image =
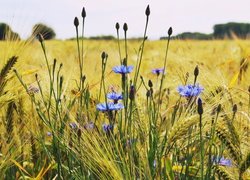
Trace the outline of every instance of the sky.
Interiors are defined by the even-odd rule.
[[[170,26],[172,27],[175,35],[182,32],[195,32],[212,33],[214,24],[233,22],[237,22],[250,23],[250,17],[249,9],[250,5],[250,0],[171,0],[84,0],[0,0],[0,21],[9,24],[13,30],[18,33],[23,38],[27,38],[31,33],[33,25],[37,23],[44,23],[53,28],[57,35],[56,37],[60,39],[67,39],[75,36],[75,28],[73,25],[73,21],[76,16],[80,19],[83,5],[87,14],[85,22],[85,36],[110,35],[116,35],[115,23],[119,22],[121,26],[126,22],[128,25],[128,37],[142,37],[145,25],[145,7],[149,4],[151,11],[149,19],[149,24],[147,36],[151,39],[155,39],[167,35],[167,31]]]

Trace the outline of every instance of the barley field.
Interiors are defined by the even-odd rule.
[[[212,40],[208,41],[180,40],[171,40],[172,28],[167,31],[168,36],[167,40],[155,41],[147,40],[146,35],[140,40],[129,40],[125,38],[114,40],[90,40],[80,39],[64,41],[57,40],[45,41],[41,35],[36,39],[25,41],[0,41],[0,174],[0,179],[250,179],[250,151],[250,123],[250,41],[237,39],[231,40]],[[116,28],[122,34],[127,29]]]

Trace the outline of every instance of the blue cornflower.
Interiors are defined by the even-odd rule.
[[[102,126],[103,130],[105,133],[109,133],[109,132],[113,131],[114,127],[114,126],[110,124],[105,124],[105,122]]]
[[[152,70],[152,73],[157,75],[158,76],[162,73],[164,72],[164,68],[156,68]]]
[[[177,90],[181,96],[188,97],[198,96],[204,89],[203,87],[199,86],[199,84],[195,85],[178,86]]]
[[[133,66],[129,66],[121,65],[122,66],[117,66],[113,67],[113,69],[112,70],[116,73],[122,74],[126,74],[132,72],[133,68]]]
[[[213,160],[214,163],[219,165],[226,166],[232,166],[232,161],[229,159],[227,159],[223,157],[214,157]]]
[[[113,91],[113,92],[107,94],[107,98],[111,100],[114,100],[115,105],[118,101],[119,100],[123,99],[123,98],[122,94],[117,93]]]
[[[102,112],[115,110],[119,110],[124,108],[123,104],[119,103],[116,103],[116,104],[112,102],[113,103],[109,102],[107,103],[103,103],[97,104],[96,108],[98,108],[96,109]]]

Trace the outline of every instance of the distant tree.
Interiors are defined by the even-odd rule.
[[[110,35],[103,35],[99,36],[94,36],[88,38],[91,40],[113,40],[116,38],[114,36]]]
[[[49,27],[46,25],[41,23],[37,23],[39,24],[34,25],[32,29],[32,36],[36,37],[39,34],[41,34],[45,40],[50,40],[55,38],[56,34],[54,30],[50,27]]]
[[[244,39],[248,37],[250,33],[250,24],[246,23],[240,23],[230,22],[232,23],[222,24],[218,24],[214,26],[214,37],[217,38],[221,39],[226,37],[227,38],[231,38],[235,35],[240,38],[244,38]]]
[[[176,34],[178,35],[172,37],[172,39],[189,40],[187,39],[194,40],[208,40],[213,39],[213,35],[211,34],[207,34],[196,32],[184,32],[180,34]],[[160,40],[163,40],[169,38],[167,37],[161,37]]]
[[[19,37],[18,33],[12,31],[11,27],[5,23],[0,23],[0,40],[20,40],[20,35]]]
[[[190,39],[194,40],[192,39],[197,40],[209,40],[213,38],[213,35],[211,34],[207,34],[196,32],[184,32],[182,33],[172,37],[174,39],[178,39],[185,40]]]

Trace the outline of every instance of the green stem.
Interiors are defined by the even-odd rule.
[[[199,118],[199,126],[200,134],[199,132],[200,136],[200,156],[201,170],[200,169],[201,175],[201,180],[203,180],[204,166],[204,149],[203,145],[202,130],[202,115],[200,115]]]

